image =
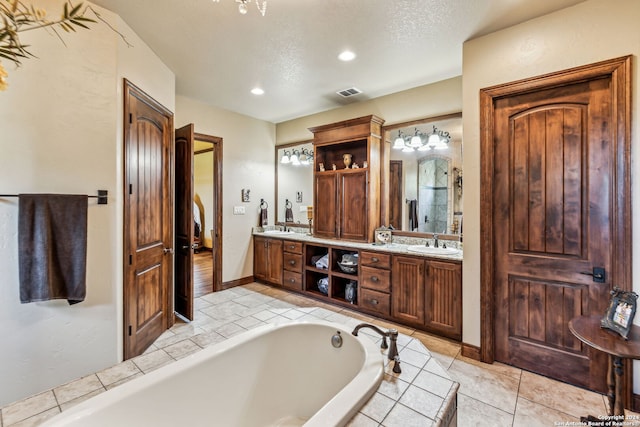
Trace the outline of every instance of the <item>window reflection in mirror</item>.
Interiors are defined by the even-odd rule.
[[[397,230],[408,232],[416,232],[446,234],[461,234],[463,213],[462,198],[462,115],[458,113],[449,115],[402,123],[385,127],[385,141],[391,145],[390,153],[389,202],[389,223]]]
[[[301,227],[308,227],[307,206],[313,206],[313,148],[312,141],[306,141],[282,145],[276,147],[276,215],[276,224],[294,224]]]

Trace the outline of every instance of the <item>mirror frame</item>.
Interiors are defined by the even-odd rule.
[[[388,199],[390,182],[389,181],[388,168],[391,158],[391,146],[393,141],[387,139],[387,135],[392,135],[393,131],[403,128],[436,121],[459,118],[462,119],[462,112],[458,112],[449,114],[434,116],[403,122],[383,126],[381,131],[383,140],[386,146],[388,144],[389,149],[385,150],[385,155],[386,159],[383,159],[383,164],[387,165],[387,169],[386,178],[383,183],[385,187],[383,192],[384,196],[381,201],[381,210],[383,217],[382,223],[385,224],[388,222],[389,212],[389,203]],[[428,232],[393,230],[392,234],[398,236],[424,238],[432,238],[434,233]],[[437,233],[440,239],[449,240],[458,240],[462,241],[463,234],[443,234]]]
[[[274,156],[275,160],[275,199],[274,203],[275,209],[275,218],[274,225],[285,226],[289,225],[298,228],[309,228],[309,224],[297,223],[289,223],[277,220],[279,211],[278,200],[279,176],[279,171],[280,159],[278,153],[280,149],[284,149],[298,146],[308,144],[313,144],[313,138],[312,139],[300,141],[277,145],[275,147],[275,152]],[[313,165],[310,170],[311,174],[314,174]],[[313,187],[311,197],[313,198]],[[315,146],[314,148],[314,157],[315,155]]]

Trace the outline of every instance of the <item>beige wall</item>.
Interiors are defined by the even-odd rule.
[[[109,190],[109,205],[101,206],[90,200],[88,214],[87,290],[86,301],[70,307],[65,300],[25,304],[19,303],[17,235],[18,199],[0,199],[0,334],[3,338],[0,354],[0,406],[15,400],[110,366],[120,360],[122,320],[122,193],[122,123],[121,76],[127,76],[173,111],[174,76],[135,34],[116,15],[96,7],[113,26],[126,35],[133,47],[125,48],[116,34],[103,24],[92,24],[92,30],[63,35],[66,47],[54,36],[42,31],[24,33],[23,42],[32,45],[32,52],[38,57],[24,60],[22,67],[17,70],[2,60],[9,73],[9,90],[0,93],[0,192],[12,194],[38,192],[94,194],[99,189]],[[36,3],[57,16],[64,2],[60,0],[44,0]]]
[[[258,211],[261,197],[269,204],[269,221],[272,225],[275,219],[274,202],[274,159],[275,125],[267,122],[214,107],[186,97],[177,96],[175,128],[179,128],[189,123],[194,123],[196,132],[223,138],[223,237],[222,241],[223,265],[223,282],[239,279],[253,275],[253,264],[252,227],[258,226]],[[241,202],[241,192],[242,188],[250,190],[251,201],[247,203]],[[246,215],[233,215],[233,206],[245,206]]]
[[[640,32],[637,27],[640,20],[640,2],[633,0],[590,0],[572,7],[465,43],[463,52],[464,162],[465,249],[463,271],[464,282],[463,301],[464,322],[463,337],[465,342],[476,345],[480,344],[480,252],[480,227],[479,220],[480,198],[480,153],[479,90],[482,88],[630,54],[634,55],[633,77],[632,164],[633,211],[640,212],[640,187],[633,184],[638,178],[637,154],[639,149],[637,112],[638,108],[638,73],[637,58],[640,53]],[[634,242],[640,241],[640,216],[635,215],[633,220]],[[640,252],[636,247],[633,251],[633,268],[637,276],[640,271]],[[640,370],[636,365],[635,388],[640,383],[638,374]],[[633,288],[640,293],[640,284],[636,278]],[[633,322],[640,324],[640,316]]]
[[[457,77],[385,96],[349,105],[317,114],[307,116],[277,124],[276,131],[277,144],[281,144],[312,139],[313,134],[308,131],[309,127],[317,126],[373,114],[385,119],[385,124],[388,125],[422,118],[454,113],[462,111],[462,77]]]

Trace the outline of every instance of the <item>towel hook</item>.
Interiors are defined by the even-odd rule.
[[[268,207],[268,206],[267,202],[263,199],[261,199],[260,206],[261,209],[267,209]]]

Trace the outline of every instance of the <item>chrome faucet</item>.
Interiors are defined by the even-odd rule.
[[[397,329],[390,329],[386,332],[373,325],[365,323],[361,323],[354,328],[352,335],[357,336],[360,329],[364,328],[368,328],[373,330],[382,336],[381,349],[385,349],[389,348],[387,356],[389,360],[394,360],[393,373],[401,373],[399,354],[397,348],[397,343],[398,333]],[[389,337],[390,343],[390,348],[387,344],[386,337]]]
[[[439,246],[439,237],[437,233],[433,233],[434,245],[435,248],[438,248]]]

